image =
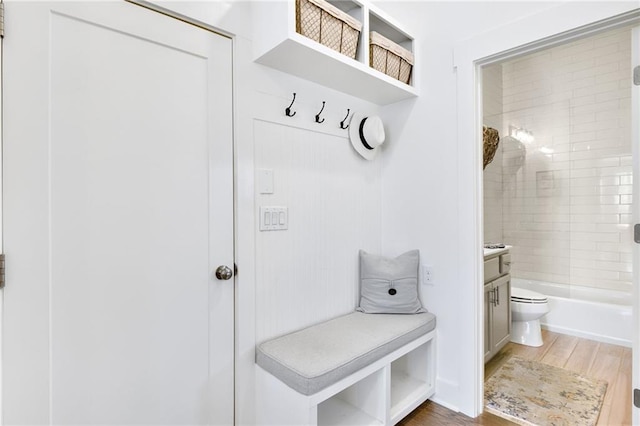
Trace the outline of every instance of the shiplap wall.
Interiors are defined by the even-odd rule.
[[[277,122],[255,119],[254,124],[255,169],[273,169],[274,194],[256,194],[256,212],[263,206],[288,206],[289,228],[285,231],[258,231],[259,218],[256,214],[256,343],[354,310],[358,302],[359,248],[379,254],[381,246],[381,202],[380,161],[365,161],[353,149],[344,131],[341,135],[323,133],[313,128],[323,128],[314,124],[311,128],[302,128]]]
[[[630,129],[630,29],[623,28],[601,34],[511,61],[502,65],[503,83],[503,133],[507,133],[510,125],[528,129],[533,133],[534,141],[525,144],[526,158],[519,168],[506,167],[506,159],[517,155],[513,147],[503,146],[503,230],[505,243],[514,245],[512,274],[517,277],[631,292],[631,213],[632,175]]]

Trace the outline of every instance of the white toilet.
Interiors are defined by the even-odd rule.
[[[512,321],[511,342],[536,347],[542,346],[543,342],[541,333],[540,318],[549,312],[548,302],[547,297],[539,293],[520,288],[511,287],[511,304]]]

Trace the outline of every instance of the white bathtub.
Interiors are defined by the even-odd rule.
[[[572,335],[597,341],[631,347],[632,343],[632,308],[628,293],[574,286],[569,289],[566,285],[512,278],[511,283],[512,287],[525,288],[548,296],[550,312],[541,319],[542,327],[554,332]]]

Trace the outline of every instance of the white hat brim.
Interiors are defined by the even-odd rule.
[[[351,118],[349,126],[349,138],[352,145],[356,152],[357,152],[364,158],[368,160],[373,160],[376,156],[379,149],[379,146],[378,146],[371,150],[367,149],[362,142],[360,138],[359,128],[361,122],[366,116],[358,113],[354,113]]]

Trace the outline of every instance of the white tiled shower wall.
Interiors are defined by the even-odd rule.
[[[484,170],[484,226],[485,232],[484,239],[485,243],[498,243],[503,241],[503,206],[502,165],[503,159],[502,150],[500,145],[492,161]],[[482,74],[483,82],[483,103],[484,125],[499,130],[502,136],[502,104],[503,100],[502,79],[502,65],[497,65]]]
[[[483,73],[485,82],[502,73],[502,122],[496,118],[495,103],[485,112],[485,121],[498,125],[502,137],[508,135],[511,127],[524,128],[532,133],[534,140],[520,144],[513,140],[502,140],[502,200],[495,200],[496,172],[485,170],[485,216],[493,216],[495,209],[502,208],[502,226],[485,218],[485,236],[502,236],[504,242],[513,245],[512,274],[516,277],[557,283],[631,292],[631,222],[632,174],[630,128],[631,88],[630,55],[630,28],[622,28],[540,52],[485,69]],[[490,83],[484,97],[495,97],[495,84]]]

